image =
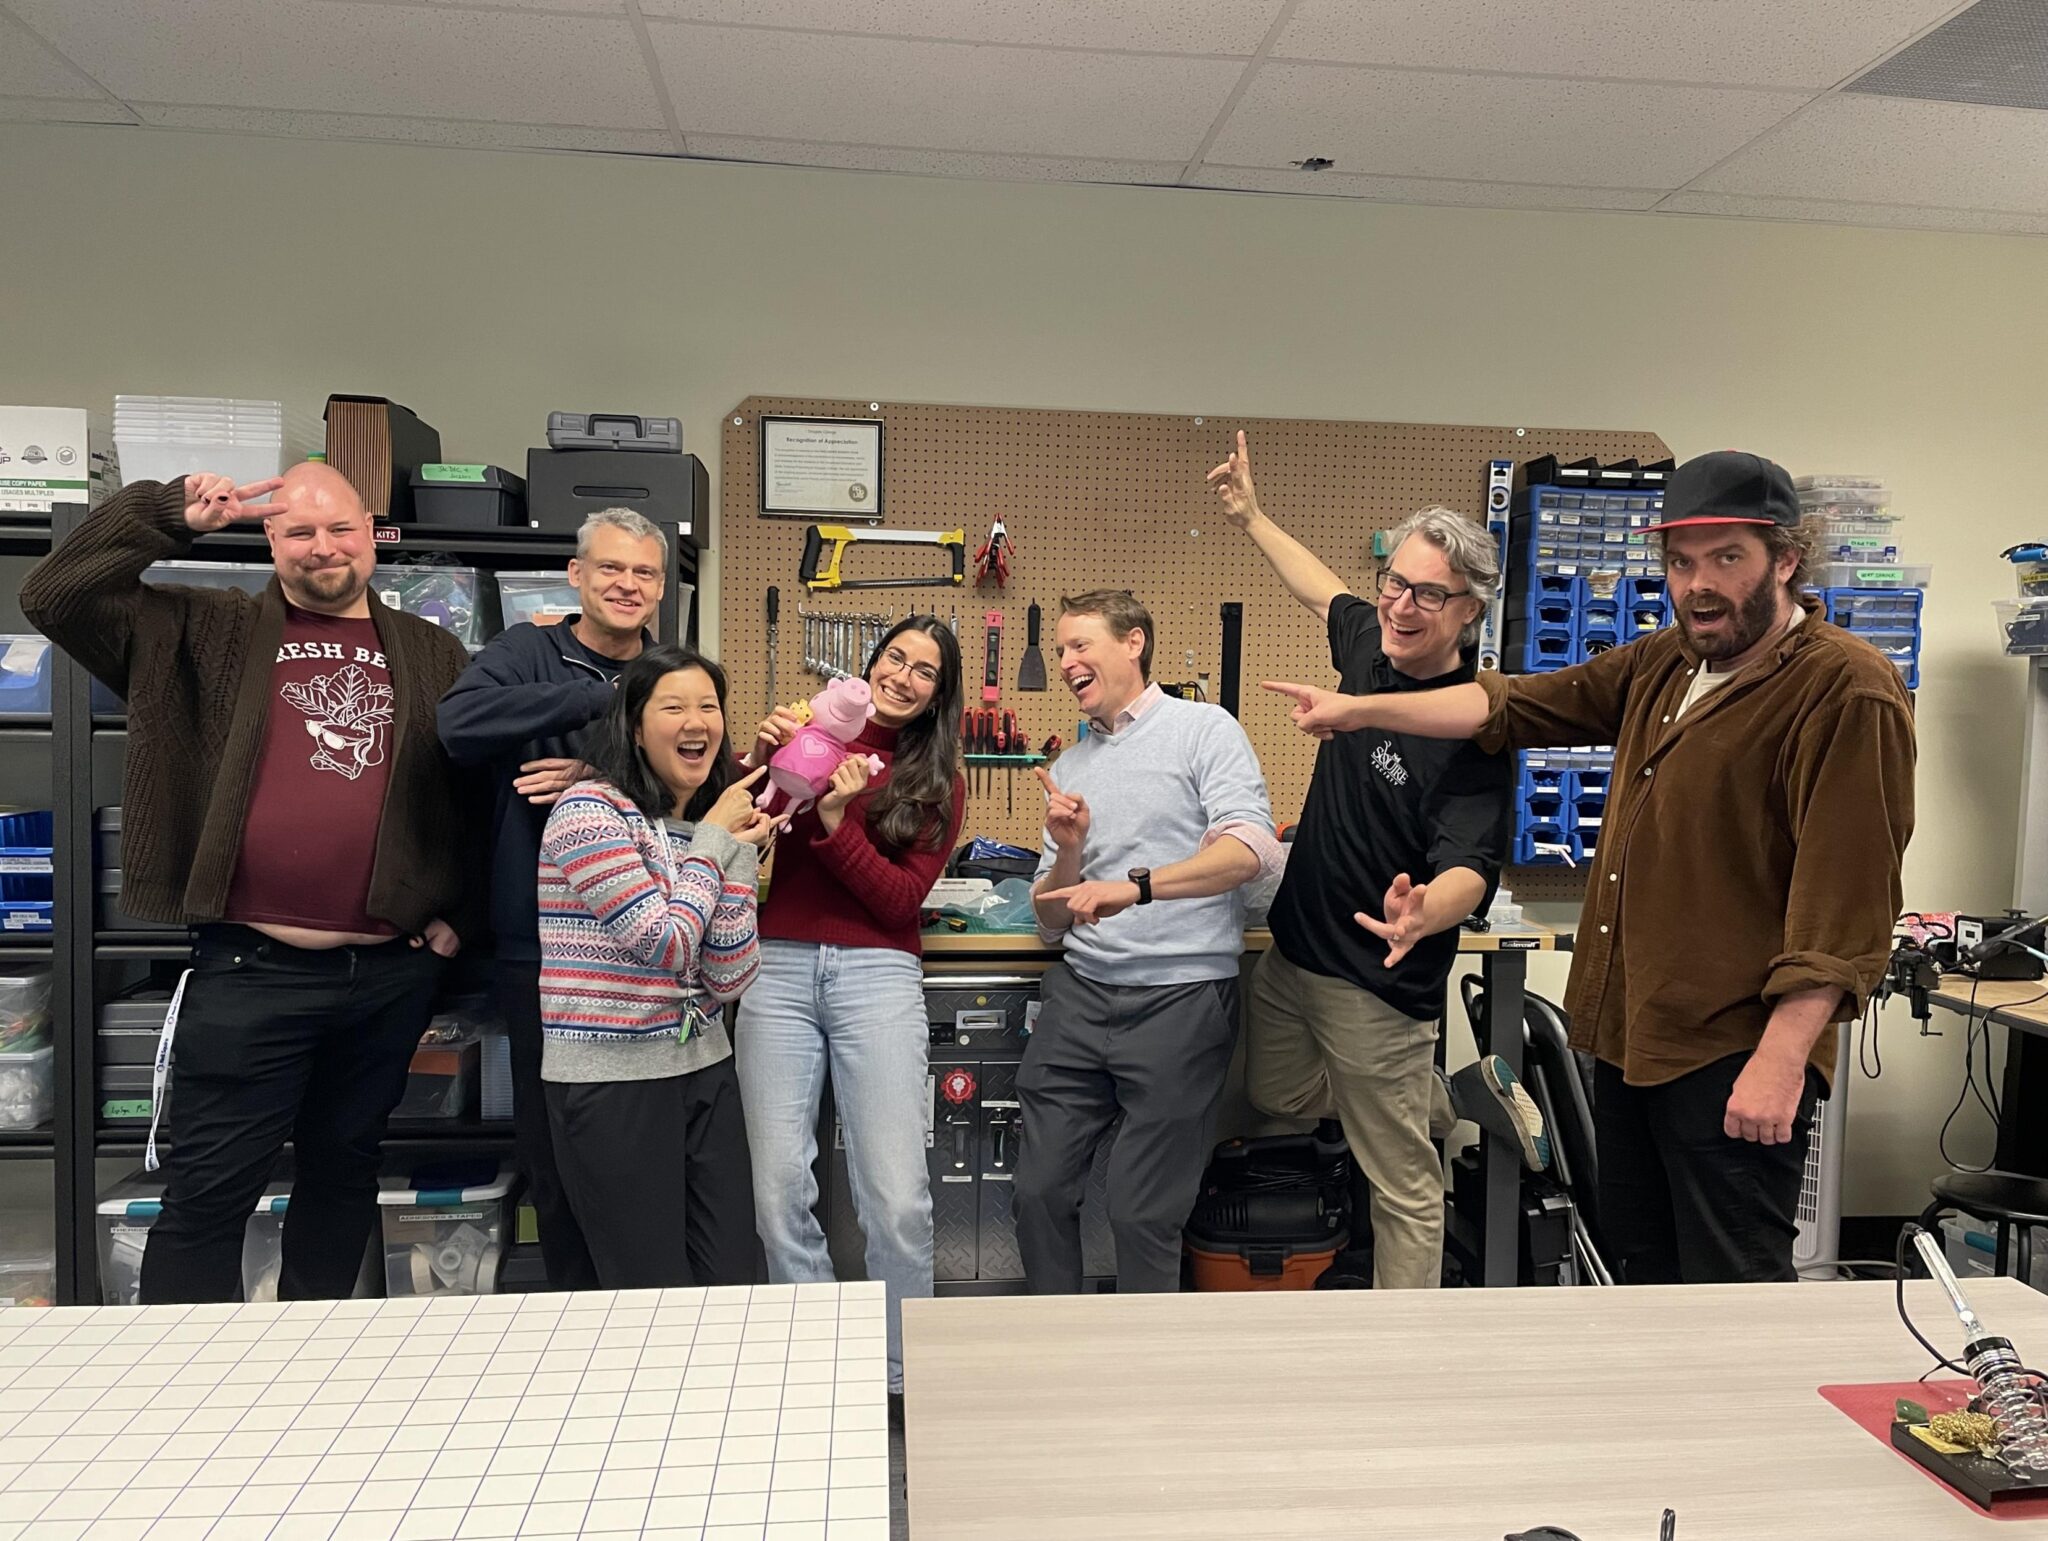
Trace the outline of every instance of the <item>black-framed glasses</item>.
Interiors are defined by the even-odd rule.
[[[907,671],[927,686],[936,687],[940,679],[939,671],[935,667],[921,662],[913,663],[900,648],[892,645],[883,652],[882,660],[898,672]]]
[[[1470,595],[1470,588],[1451,590],[1432,584],[1413,584],[1390,569],[1383,569],[1378,576],[1378,593],[1390,602],[1397,601],[1404,594],[1409,595],[1417,607],[1426,612],[1441,612],[1450,598]]]

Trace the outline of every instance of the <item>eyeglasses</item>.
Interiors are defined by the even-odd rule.
[[[1397,601],[1404,593],[1410,596],[1417,607],[1426,612],[1442,612],[1449,598],[1470,595],[1470,588],[1453,590],[1430,584],[1412,584],[1390,569],[1385,569],[1378,574],[1378,593],[1391,602]]]
[[[939,671],[929,664],[912,662],[900,648],[892,646],[882,654],[882,660],[894,670],[900,672],[907,671],[926,686],[936,687],[940,679]]]

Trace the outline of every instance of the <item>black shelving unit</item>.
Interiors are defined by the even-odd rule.
[[[127,735],[125,716],[92,710],[92,681],[60,650],[54,653],[52,711],[48,725],[16,719],[0,727],[0,741],[49,739],[55,833],[53,935],[33,942],[0,941],[0,963],[47,960],[52,964],[55,1110],[50,1130],[0,1133],[0,1159],[48,1159],[55,1165],[57,1302],[88,1305],[98,1301],[96,1214],[98,1161],[142,1158],[147,1133],[131,1125],[100,1127],[95,1089],[95,1034],[108,965],[175,962],[188,955],[188,943],[176,933],[101,930],[96,919],[95,811],[120,802],[120,767]],[[491,572],[565,566],[574,553],[574,535],[511,529],[489,531],[402,524],[395,541],[379,541],[379,558],[433,552]],[[384,1146],[388,1156],[401,1158],[461,1151],[507,1153],[513,1145],[510,1123],[469,1120],[394,1123]],[[670,554],[668,584],[656,617],[659,636],[696,642],[697,605],[682,615],[678,588],[699,583],[698,548],[676,525],[666,525]],[[83,506],[67,505],[47,523],[10,524],[0,515],[0,553],[42,554],[70,534],[87,515]],[[235,529],[204,536],[193,545],[193,560],[247,561],[268,551],[261,530]]]

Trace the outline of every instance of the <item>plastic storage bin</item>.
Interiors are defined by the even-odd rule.
[[[0,634],[0,720],[50,714],[52,700],[51,677],[52,659],[49,640],[37,634]]]
[[[39,931],[51,929],[53,890],[53,815],[47,811],[30,811],[0,815],[0,921],[8,930]]]
[[[481,648],[491,631],[478,568],[422,566],[380,566],[374,581],[380,599],[387,605],[443,627],[472,649]]]
[[[111,1126],[147,1124],[152,1112],[154,1061],[169,1003],[169,994],[160,990],[117,998],[102,1005],[95,1033],[95,1086],[98,1123]],[[165,1101],[169,1100],[174,1073],[166,1082]]]
[[[12,1209],[0,1212],[0,1308],[11,1306],[45,1306],[55,1303],[55,1260],[48,1213]]]
[[[52,991],[52,976],[47,968],[35,968],[0,977],[0,1050],[26,1045],[47,1035]]]
[[[581,611],[581,598],[562,571],[545,572],[501,572],[496,575],[504,626],[527,622],[539,625],[554,625]]]
[[[513,1171],[503,1163],[486,1181],[467,1182],[474,1173],[425,1167],[406,1177],[383,1177],[379,1194],[387,1296],[495,1293],[512,1213]],[[668,1223],[669,1217],[650,1214],[649,1224]]]
[[[470,528],[525,527],[525,478],[496,466],[481,464],[430,463],[419,466],[410,474],[415,519],[422,524]]]
[[[274,575],[274,568],[264,564],[218,562],[199,560],[164,560],[151,565],[143,574],[144,581],[160,586],[177,586],[215,590],[237,590],[254,595],[262,594]]]
[[[54,1054],[49,1038],[45,1037],[36,1043],[23,1042],[13,1049],[0,1049],[0,1130],[24,1130],[40,1128],[50,1119],[54,1104],[53,1085]]]
[[[2014,656],[2034,656],[2048,654],[2048,599],[2027,601],[2000,600],[1992,602],[1999,626],[2000,642],[2005,653]]]
[[[509,1121],[513,1118],[515,1096],[511,1065],[511,1046],[508,1032],[500,1025],[485,1030],[481,1045],[479,1114],[485,1121]]]
[[[1932,565],[1866,564],[1854,562],[1826,562],[1817,565],[1814,572],[1814,584],[1821,589],[1926,588],[1931,584]]]
[[[99,1270],[102,1304],[131,1306],[139,1303],[140,1270],[150,1230],[161,1215],[163,1184],[137,1171],[113,1186],[97,1205]],[[243,1290],[247,1300],[276,1299],[275,1261],[280,1252],[281,1223],[290,1183],[273,1180],[259,1198],[245,1232],[243,1258]],[[268,1273],[252,1271],[252,1262]]]

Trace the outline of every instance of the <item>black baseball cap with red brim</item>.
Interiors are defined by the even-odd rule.
[[[1648,527],[1654,530],[1721,524],[1797,527],[1802,515],[1790,475],[1779,465],[1756,455],[1732,450],[1699,455],[1678,466],[1667,479],[1660,516]]]

